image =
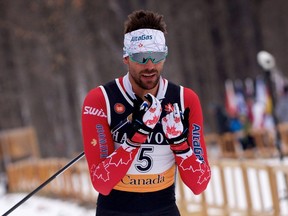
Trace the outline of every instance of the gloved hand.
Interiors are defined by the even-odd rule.
[[[127,136],[128,138],[127,143],[135,147],[139,147],[141,144],[145,142],[147,138],[150,133],[154,128],[159,120],[162,110],[161,104],[159,100],[151,94],[149,92],[148,94],[144,96],[148,101],[144,101],[140,98],[137,98],[137,100],[134,100],[134,110],[132,114],[131,128]]]
[[[176,154],[187,152],[190,148],[187,141],[188,134],[189,128],[189,115],[190,109],[188,108],[185,109],[184,114],[180,113],[179,107],[177,103],[173,104],[173,111],[169,113],[164,117],[162,119],[162,124],[163,130],[165,134],[166,139],[170,145],[171,150]]]

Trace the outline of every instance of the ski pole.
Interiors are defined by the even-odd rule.
[[[61,174],[72,165],[82,158],[85,155],[83,150],[77,157],[76,157],[67,164],[53,175],[43,183],[27,195],[21,200],[12,207],[6,212],[1,216],[6,216],[10,214],[13,211],[27,200],[36,193],[40,190],[45,186],[59,175]]]
[[[6,212],[1,216],[6,216],[8,215],[22,204],[26,201],[32,196],[40,190],[45,186],[59,175],[61,174],[72,165],[82,158],[85,154],[83,150],[77,157],[76,157],[72,160],[70,162],[57,172],[48,179],[34,190],[27,195],[21,200],[12,207]],[[132,114],[129,114],[124,122],[121,122],[112,129],[111,132],[113,134],[116,132],[126,124],[131,121],[132,117]]]

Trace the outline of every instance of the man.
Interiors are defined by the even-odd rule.
[[[201,107],[198,97],[192,90],[169,82],[161,76],[164,64],[168,51],[165,41],[166,25],[163,20],[163,16],[153,12],[140,10],[129,15],[125,25],[124,48],[123,61],[128,67],[128,72],[125,76],[91,90],[86,97],[83,106],[82,118],[84,149],[89,168],[92,183],[95,189],[99,192],[96,215],[104,216],[115,215],[119,216],[138,215],[168,215],[175,216],[180,215],[175,202],[175,190],[174,186],[176,167],[184,183],[197,195],[206,189],[210,176],[210,172],[203,135],[203,120]]]

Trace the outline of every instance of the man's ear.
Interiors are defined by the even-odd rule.
[[[128,56],[124,58],[123,57],[123,62],[124,64],[128,64],[129,62],[129,57]]]

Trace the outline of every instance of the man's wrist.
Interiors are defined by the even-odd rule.
[[[147,138],[147,136],[148,135],[137,132],[135,132],[132,137],[131,137],[126,140],[130,140],[131,143],[136,143],[141,144],[145,142]]]
[[[135,142],[131,141],[132,140],[128,138],[125,143],[129,146],[131,147],[138,148],[140,147],[142,143]]]
[[[188,152],[190,148],[190,145],[189,147],[187,140],[186,142],[187,138],[185,141],[179,144],[170,144],[170,147],[172,151],[176,154],[180,154]]]

